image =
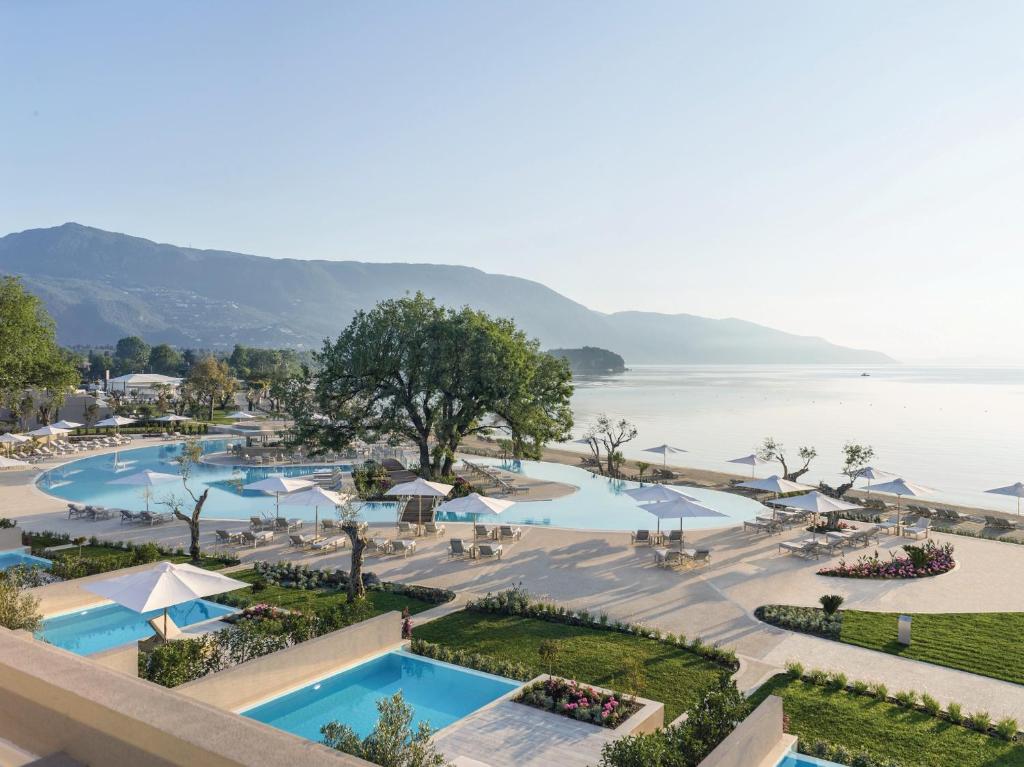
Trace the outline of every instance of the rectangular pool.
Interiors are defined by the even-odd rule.
[[[37,566],[46,569],[50,569],[51,565],[51,561],[43,558],[37,557],[18,549],[10,550],[0,551],[0,572],[16,566]]]
[[[416,729],[421,721],[427,721],[434,731],[445,727],[520,686],[518,682],[437,662],[399,651],[393,651],[241,712],[245,716],[311,740],[321,741],[320,727],[333,720],[348,724],[362,737],[366,737],[375,726],[378,716],[376,705],[378,700],[400,691],[414,712],[412,728]]]
[[[153,636],[153,629],[146,623],[149,619],[163,615],[162,609],[139,614],[118,604],[105,604],[99,606],[45,619],[42,628],[35,636],[52,644],[80,655],[88,655]],[[168,610],[169,617],[181,628],[236,612],[233,608],[200,599],[196,599],[173,607]]]
[[[786,754],[776,767],[843,767],[839,763],[828,761],[812,756],[796,753]]]

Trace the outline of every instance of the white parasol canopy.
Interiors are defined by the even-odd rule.
[[[287,495],[279,502],[287,505],[315,507],[314,534],[319,530],[319,520],[318,509],[320,505],[339,507],[345,505],[353,496],[324,489],[317,485],[308,489]]]
[[[1017,498],[1017,513],[1020,514],[1021,499],[1024,498],[1024,483],[1019,482],[1005,487],[996,488],[984,491],[987,493],[1005,495]]]
[[[769,462],[760,458],[755,454],[749,454],[749,455],[734,459],[729,459],[727,462],[735,464],[746,465],[751,466],[751,476],[753,479],[755,468],[759,465],[763,465]]]
[[[199,598],[247,587],[247,583],[188,564],[174,564],[161,561],[152,568],[122,576],[84,585],[85,589],[111,600],[136,612],[143,613],[153,610],[163,609],[166,629],[167,608]]]
[[[896,479],[873,487],[871,491],[879,493],[892,494],[897,496],[897,525],[900,524],[901,509],[900,500],[903,496],[917,497],[917,496],[934,494],[937,491],[922,485],[907,481],[901,478]]]
[[[812,511],[816,514],[825,514],[836,512],[855,510],[863,510],[862,506],[828,496],[816,490],[804,495],[789,497],[778,503],[783,503],[786,507]],[[816,541],[816,527],[814,533]]]
[[[663,455],[663,466],[666,465],[668,455],[689,452],[684,449],[671,446],[667,444],[663,444],[652,448],[643,449],[643,452],[647,452],[659,454]]]
[[[82,426],[83,424],[76,422],[65,420],[60,420],[52,425],[57,428],[71,430]]]
[[[385,495],[397,497],[406,496],[437,497],[445,497],[453,489],[452,485],[436,482],[428,481],[421,478],[417,478],[411,481],[394,486],[387,491]]]
[[[47,425],[28,432],[28,435],[36,437],[53,436],[63,436],[70,430],[68,429],[61,428],[54,425]]]
[[[516,501],[503,500],[480,495],[479,493],[473,492],[463,497],[450,500],[443,503],[437,507],[436,511],[443,511],[458,514],[500,514],[515,505]]]
[[[650,484],[644,486],[623,491],[627,496],[638,502],[669,502],[681,497],[693,500],[698,500],[684,492],[662,484]]]
[[[256,416],[250,413],[243,411],[236,411],[232,413],[225,416],[230,419],[237,420],[246,420],[255,418]]]
[[[809,491],[814,489],[813,487],[788,480],[782,478],[777,475],[773,475],[767,478],[752,480],[738,484],[737,486],[775,493],[776,495],[801,491]]]
[[[188,421],[193,419],[188,417],[175,414],[168,414],[153,420],[156,422],[168,423]]]
[[[728,515],[719,512],[699,502],[680,495],[680,497],[670,501],[644,504],[639,507],[658,517],[660,530],[660,519],[680,519],[680,532],[683,532],[683,520],[687,518],[695,518],[718,517],[728,518]]]
[[[128,425],[136,422],[137,420],[118,415],[114,415],[96,423],[96,427],[114,427],[116,431],[121,426]]]
[[[11,433],[0,434],[0,444],[20,444],[29,441],[29,437]]]
[[[0,469],[11,468],[25,468],[31,466],[27,462],[11,458],[4,456],[0,456]]]
[[[242,489],[260,491],[275,495],[275,502],[276,516],[280,517],[279,508],[281,495],[313,487],[315,483],[309,480],[287,477],[280,474],[273,474],[262,480],[244,485]]]
[[[149,502],[150,496],[148,489],[158,485],[169,483],[181,479],[180,475],[175,475],[147,470],[107,482],[107,484],[114,485],[121,485],[136,486],[146,488],[148,490],[144,494],[147,513],[149,510]]]

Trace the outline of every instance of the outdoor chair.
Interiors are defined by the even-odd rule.
[[[295,518],[288,519],[278,518],[274,522],[274,526],[273,528],[275,532],[283,532],[290,533],[301,528],[303,523],[302,520]]]
[[[386,538],[373,538],[368,542],[367,547],[371,553],[383,554],[387,554],[391,553],[393,549],[393,545],[391,540]]]
[[[709,567],[711,563],[711,549],[696,549],[690,558],[695,563],[702,563]]]
[[[68,519],[84,516],[86,513],[87,507],[84,505],[76,503],[67,503],[68,513]]]
[[[817,559],[820,554],[820,545],[813,541],[800,541],[796,542],[781,542],[779,545],[780,552],[806,557],[813,556]]]
[[[656,548],[654,551],[654,558],[656,566],[667,567],[672,567],[678,564],[682,561],[683,555],[681,551],[664,548]]]
[[[291,546],[297,548],[303,549],[312,545],[316,538],[311,534],[289,534],[288,538]]]
[[[420,535],[420,529],[418,525],[405,521],[400,520],[396,524],[397,530],[399,535],[407,535],[416,536]]]
[[[485,525],[476,524],[478,525],[474,525],[474,534],[475,538],[493,538],[493,534],[491,530]]]
[[[251,544],[254,549],[259,545],[273,542],[273,534],[269,531],[250,531],[242,531],[242,543],[247,545]]]
[[[884,531],[888,532],[898,528],[897,517],[893,517],[874,524],[875,529],[878,531]]]
[[[438,536],[443,535],[446,531],[446,527],[443,523],[439,525],[434,522],[427,522],[424,526],[424,534]]]
[[[641,529],[631,534],[631,544],[640,544],[653,545],[653,539],[649,530]]]
[[[771,533],[771,528],[766,523],[756,519],[754,520],[744,520],[743,527],[744,532],[749,529],[758,532]]]
[[[904,528],[902,535],[906,537],[928,537],[931,524],[929,520],[925,519],[920,519],[912,525]]]
[[[400,554],[406,558],[416,551],[416,540],[410,540],[398,539],[393,542],[391,549],[391,553],[396,554]]]
[[[128,510],[120,509],[121,520],[120,518],[121,525],[126,523],[133,524],[144,521],[140,513],[133,512]]]
[[[503,552],[503,546],[499,544],[482,543],[477,545],[477,552],[479,557],[496,558],[500,560]]]
[[[514,528],[509,525],[501,525],[499,528],[499,540],[505,540],[510,539],[514,541],[522,538],[522,530],[519,526]]]
[[[242,533],[233,533],[226,530],[219,529],[215,531],[217,543],[226,544],[233,544],[242,540]]]
[[[314,541],[311,545],[311,549],[320,553],[326,553],[329,551],[335,551],[347,545],[348,540],[347,536],[337,536],[329,538]]]
[[[90,507],[88,517],[91,521],[95,521],[109,519],[113,516],[113,511],[101,506]]]
[[[665,542],[668,544],[677,544],[682,545],[684,538],[683,530],[670,530]]]
[[[449,559],[469,557],[474,559],[475,553],[475,544],[467,544],[462,539],[456,538],[450,539]]]

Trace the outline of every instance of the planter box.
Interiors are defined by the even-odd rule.
[[[664,726],[664,705],[659,702],[639,697],[629,696],[639,707],[633,714],[614,728],[604,727],[598,724],[590,722],[582,722],[570,716],[522,703],[516,703],[545,714],[590,726],[598,730],[611,733],[616,739],[628,735],[644,733],[650,733]],[[538,682],[545,682],[552,677],[546,674],[537,677],[526,683],[523,687],[509,695],[510,700],[521,694],[523,689]],[[582,686],[603,694],[611,694],[616,691],[590,684],[578,683]]]

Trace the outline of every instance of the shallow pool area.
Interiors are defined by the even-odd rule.
[[[548,501],[529,501],[529,494],[510,496],[509,500],[517,501],[516,505],[499,515],[479,515],[479,521],[485,523],[546,525],[577,529],[608,530],[632,530],[657,527],[657,519],[623,492],[629,489],[639,487],[640,483],[597,476],[581,468],[551,462],[529,461],[506,461],[473,457],[473,463],[488,465],[525,476],[572,485],[579,489],[574,493]],[[737,494],[680,485],[682,491],[728,517],[684,519],[684,530],[720,528],[742,523],[760,514],[770,513],[762,504]],[[662,520],[661,529],[678,529],[678,520]],[[474,521],[470,519],[456,519],[441,512],[437,518],[448,521]]]
[[[363,738],[373,730],[377,720],[377,701],[401,691],[405,700],[413,709],[413,730],[424,720],[435,730],[448,726],[520,686],[518,682],[442,663],[400,651],[392,651],[263,703],[240,712],[244,716],[314,741],[321,741],[320,727],[334,720],[349,725]]]
[[[20,566],[29,567],[38,567],[49,570],[52,564],[50,560],[34,556],[21,549],[0,551],[0,571],[6,570],[12,567]]]
[[[775,767],[843,767],[839,763],[825,760],[815,757],[797,753],[792,753],[786,755]]]
[[[36,636],[52,644],[80,655],[89,655],[153,636],[153,631],[146,621],[163,614],[162,609],[139,614],[118,604],[108,603],[94,607],[46,618]],[[236,609],[201,599],[197,599],[174,606],[168,610],[168,615],[180,629],[233,613]]]

